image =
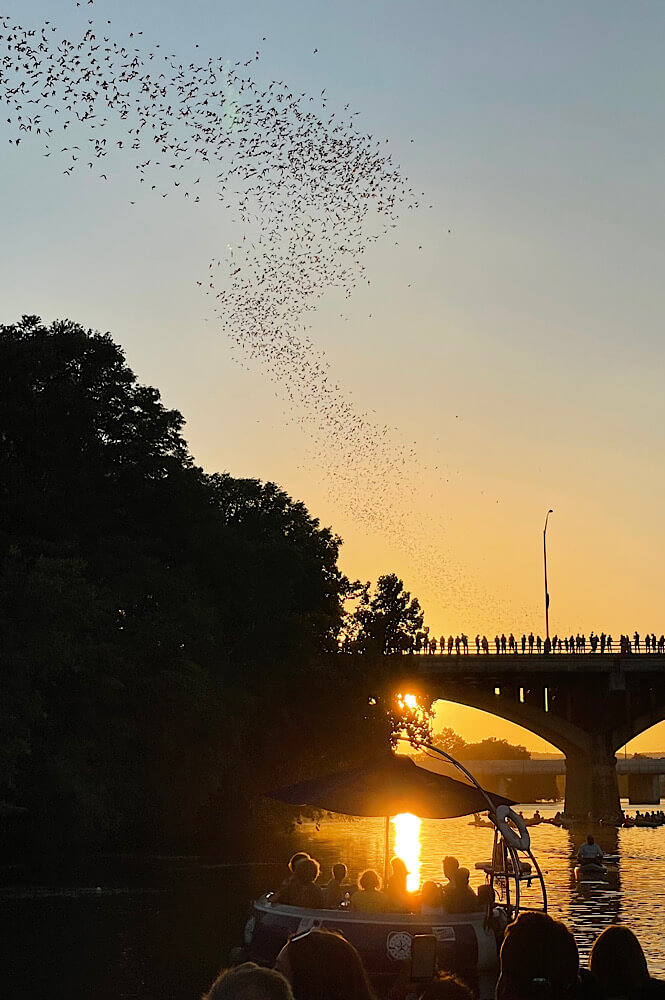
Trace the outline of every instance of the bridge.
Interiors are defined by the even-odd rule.
[[[383,667],[392,690],[420,692],[433,700],[442,699],[481,709],[524,727],[561,750],[566,759],[566,788],[565,811],[572,816],[616,821],[620,815],[616,751],[651,726],[665,719],[665,654],[653,653],[581,653],[521,654],[469,654],[387,655]]]
[[[510,792],[506,778],[527,775],[531,776],[550,775],[557,777],[566,777],[566,762],[564,758],[554,759],[464,760],[463,764],[485,788],[508,796]],[[626,776],[627,792],[630,804],[659,804],[661,796],[660,791],[660,776],[665,774],[665,758],[653,758],[641,757],[623,758],[619,757],[616,766],[618,776]]]

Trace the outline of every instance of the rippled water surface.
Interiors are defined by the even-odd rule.
[[[549,913],[565,921],[573,930],[581,953],[585,958],[594,939],[609,923],[627,923],[637,934],[643,946],[653,975],[665,978],[665,827],[654,829],[619,829],[600,827],[591,830],[606,854],[619,854],[619,862],[608,866],[608,874],[592,881],[576,881],[574,875],[576,849],[588,831],[585,827],[570,832],[546,823],[530,828],[533,852],[542,869],[547,887]],[[441,859],[446,854],[455,855],[471,872],[471,882],[476,888],[484,879],[483,873],[474,869],[475,862],[491,858],[492,830],[474,827],[467,818],[445,821],[422,820],[420,836],[420,878],[442,880]],[[307,830],[311,845],[310,850],[323,860],[342,859],[355,871],[368,865],[383,869],[384,826],[382,821],[336,819]],[[544,817],[553,816],[557,809],[537,804]],[[537,805],[523,805],[522,810],[527,816],[532,814]]]
[[[52,872],[28,881],[22,871],[4,870],[0,898],[0,932],[4,958],[0,966],[0,995],[26,1000],[139,998],[143,1000],[195,1000],[227,959],[230,948],[239,942],[248,902],[265,889],[276,886],[284,875],[284,858],[258,857],[254,863],[238,865],[218,860],[186,858],[102,859],[56,878]],[[636,932],[644,948],[652,975],[665,978],[665,830],[600,828],[593,831],[606,853],[617,853],[621,858],[600,881],[576,883],[573,871],[575,849],[587,831],[570,832],[545,824],[531,828],[532,845],[546,878],[550,912],[571,925],[584,958],[597,934],[610,923],[623,921]],[[280,854],[303,847],[320,859],[326,879],[332,862],[344,859],[354,877],[366,866],[383,868],[384,821],[355,820],[338,817],[325,819],[319,826],[303,822],[290,843],[281,845]],[[466,818],[441,822],[423,820],[420,829],[420,878],[441,878],[441,857],[454,853],[472,872],[473,885],[483,881],[473,864],[490,856],[493,831],[472,826]],[[539,806],[542,815],[551,815],[555,809]],[[523,806],[526,816],[536,807]]]

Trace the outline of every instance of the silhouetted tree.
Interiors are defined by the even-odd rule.
[[[376,589],[372,594],[370,582],[361,587],[358,605],[352,616],[352,625],[355,629],[354,645],[356,649],[366,652],[391,653],[403,652],[413,648],[416,636],[423,624],[423,614],[418,600],[404,589],[403,582],[394,573],[380,576],[377,581]]]
[[[348,584],[336,565],[340,540],[274,484],[205,474],[195,466],[182,435],[183,416],[163,406],[157,389],[140,385],[111,337],[62,320],[47,327],[34,315],[0,331],[0,797],[29,809],[30,830],[56,843],[188,846],[215,843],[245,799],[320,760],[348,761],[368,743],[388,740],[388,713],[368,710],[367,693],[345,657],[324,659],[325,651],[336,648]]]

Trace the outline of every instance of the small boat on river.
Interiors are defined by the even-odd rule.
[[[607,874],[608,870],[604,864],[590,862],[583,865],[576,865],[574,869],[574,876],[577,881],[597,880]]]
[[[389,854],[389,816],[406,811],[422,817],[446,819],[486,811],[489,818],[481,823],[495,830],[490,860],[475,866],[484,870],[486,882],[493,890],[506,922],[515,918],[522,907],[522,888],[535,882],[540,891],[540,904],[526,908],[547,911],[547,896],[542,874],[531,850],[529,833],[522,818],[512,810],[513,802],[483,789],[462,765],[440,749],[426,745],[420,747],[450,763],[464,775],[466,782],[417,766],[410,758],[391,754],[362,768],[334,774],[276,791],[272,796],[280,801],[357,815],[386,817],[386,870]],[[369,975],[380,995],[389,990],[397,977],[409,968],[413,936],[425,934],[435,937],[438,968],[457,973],[476,986],[482,1000],[493,996],[498,969],[498,940],[489,923],[486,907],[470,913],[449,913],[442,909],[436,916],[410,912],[368,913],[347,909],[310,909],[271,902],[272,893],[268,892],[253,902],[244,930],[245,953],[249,959],[270,966],[290,936],[316,927],[340,931],[359,951]]]

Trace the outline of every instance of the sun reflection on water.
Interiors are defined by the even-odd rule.
[[[421,851],[421,841],[420,837],[421,825],[421,818],[409,813],[403,813],[393,817],[392,821],[394,828],[394,854],[404,861],[408,869],[407,886],[408,891],[417,891],[420,885]]]

